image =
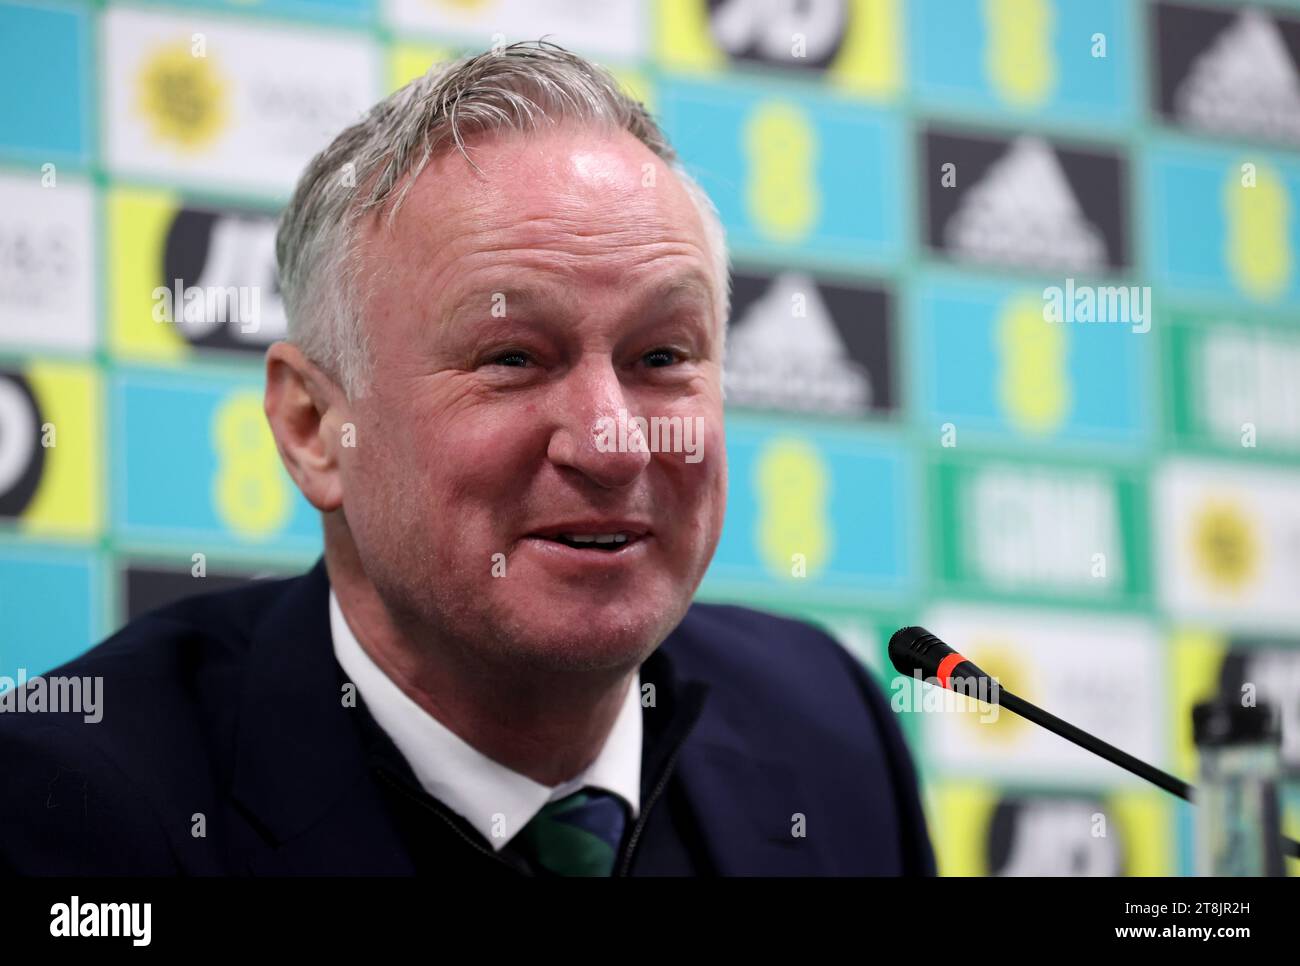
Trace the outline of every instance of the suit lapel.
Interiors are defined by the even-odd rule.
[[[798,775],[791,766],[746,743],[737,730],[717,713],[718,709],[706,707],[696,731],[683,749],[677,767],[686,795],[693,808],[717,875],[814,875],[820,866],[810,841],[792,835],[793,815],[807,798],[799,793]]]
[[[292,873],[342,871],[383,874],[409,871],[409,860],[383,810],[382,802],[368,774],[367,757],[354,717],[361,709],[342,705],[343,676],[333,654],[328,617],[328,580],[323,558],[310,572],[292,583],[258,624],[252,638],[238,725],[232,795],[273,844],[273,851],[252,857],[254,871]]]
[[[714,870],[721,875],[787,875],[816,874],[818,862],[811,842],[791,835],[793,813],[808,807],[809,797],[802,793],[797,769],[745,735],[764,734],[763,722],[750,720],[742,705],[727,701],[726,682],[695,678],[690,673],[692,640],[687,617],[643,666],[643,679],[651,668],[651,680],[663,681],[679,698],[691,692],[703,691],[695,721],[678,754],[675,774],[692,809]]]

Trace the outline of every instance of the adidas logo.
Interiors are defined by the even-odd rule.
[[[1081,271],[1100,271],[1107,266],[1107,251],[1103,234],[1086,217],[1076,199],[1053,148],[1040,137],[1022,136],[1014,140],[1004,155],[990,166],[983,179],[969,190],[943,229],[945,244],[955,255],[973,262],[1034,267],[1066,268]]]
[[[1278,140],[1300,141],[1300,79],[1275,21],[1264,11],[1246,8],[1195,61],[1174,95],[1174,112],[1184,123],[1215,133],[1230,135],[1256,135]]]
[[[813,279],[805,274],[789,272],[776,276],[767,292],[748,306],[734,322],[728,341],[725,383],[727,402],[743,406],[860,416],[872,407],[872,384],[865,368],[852,359]]]

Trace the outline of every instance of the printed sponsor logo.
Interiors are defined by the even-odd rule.
[[[923,230],[931,249],[968,264],[1097,273],[1123,269],[1130,261],[1124,205],[1127,196],[1128,162],[1117,150],[1107,146],[1067,147],[1038,136],[1025,135],[1009,139],[930,130],[923,135],[922,156],[928,215]]]
[[[728,340],[725,381],[727,403],[736,406],[844,416],[860,416],[888,413],[896,407],[892,361],[895,322],[892,293],[882,287],[860,287],[836,283],[801,272],[784,272],[770,276],[740,273],[733,275],[733,314]]]
[[[1152,9],[1154,52],[1158,81],[1155,86],[1156,108],[1166,118],[1199,132],[1232,137],[1260,138],[1294,144],[1300,142],[1300,18],[1286,16],[1253,6],[1238,10],[1197,7],[1176,3],[1159,3]]]

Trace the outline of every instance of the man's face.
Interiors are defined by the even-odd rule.
[[[344,511],[367,575],[396,616],[489,660],[557,669],[617,668],[642,661],[682,617],[715,550],[724,516],[726,480],[721,393],[721,346],[712,258],[699,215],[676,176],[632,136],[561,127],[538,137],[510,135],[480,141],[471,149],[480,174],[456,151],[437,160],[416,180],[392,228],[370,224],[363,253],[364,320],[373,364],[369,392],[353,404],[357,446],[343,450]],[[632,417],[665,419],[657,453],[653,433],[639,449]]]

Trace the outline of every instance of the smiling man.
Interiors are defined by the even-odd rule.
[[[729,284],[724,237],[712,204],[681,168],[654,121],[599,68],[550,44],[520,44],[459,61],[416,80],[378,105],[310,163],[282,220],[277,247],[290,338],[267,351],[265,410],[285,467],[324,522],[325,558],[304,577],[188,599],[143,618],[57,673],[103,675],[106,712],[95,727],[58,716],[0,724],[7,774],[0,800],[0,864],[22,872],[365,873],[480,875],[901,874],[934,871],[910,756],[879,689],[840,645],[809,625],[740,608],[691,603],[723,528],[727,484],[721,383]]]

